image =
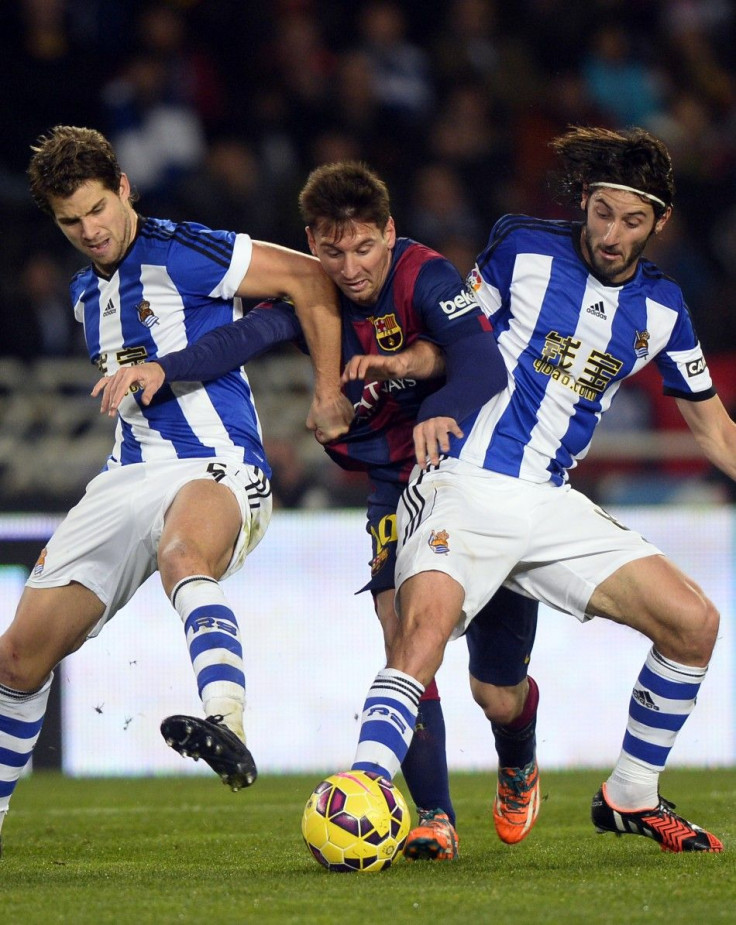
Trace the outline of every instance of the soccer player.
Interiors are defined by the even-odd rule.
[[[103,469],[48,542],[30,576],[11,625],[0,638],[0,826],[22,769],[30,758],[42,724],[55,665],[103,627],[157,568],[165,591],[182,620],[206,719],[173,716],[162,729],[174,749],[202,757],[235,791],[254,782],[257,771],[243,734],[245,681],[238,623],[219,582],[239,568],[266,531],[271,511],[270,471],[262,447],[259,423],[246,375],[230,373],[206,385],[197,382],[165,389],[148,408],[132,393],[120,404],[114,447]],[[75,316],[83,324],[91,361],[107,374],[171,349],[240,315],[240,297],[285,296],[293,300],[309,340],[319,325],[320,340],[311,347],[317,377],[309,421],[323,439],[339,436],[351,421],[354,411],[340,391],[340,367],[320,342],[324,333],[339,343],[340,325],[334,288],[314,258],[239,234],[144,217],[135,212],[130,183],[107,140],[94,129],[58,125],[34,147],[28,171],[32,197],[91,265],[75,274],[70,287]]]
[[[674,188],[672,163],[665,145],[645,131],[574,127],[551,142],[560,160],[559,190],[583,211],[582,221],[551,221],[516,214],[500,218],[467,281],[489,317],[509,373],[509,385],[463,425],[464,437],[452,437],[449,453],[437,464],[429,463],[412,478],[399,505],[396,580],[400,616],[387,667],[378,673],[367,697],[354,768],[375,770],[392,777],[404,759],[421,695],[439,666],[447,641],[461,632],[502,583],[583,621],[598,615],[634,627],[653,644],[634,686],[622,749],[614,770],[592,800],[592,821],[597,830],[651,837],[666,851],[722,851],[720,839],[676,814],[673,805],[659,795],[659,778],[678,733],[693,708],[716,640],[720,616],[703,591],[656,548],[568,485],[568,470],[586,453],[596,426],[622,382],[652,360],[708,460],[736,479],[736,428],[716,394],[680,288],[643,256],[649,238],[663,231],[672,211]]]
[[[339,290],[343,326],[342,353],[346,391],[357,412],[348,433],[324,447],[339,466],[368,472],[372,489],[368,499],[367,528],[372,538],[371,578],[363,590],[371,590],[389,655],[398,624],[393,602],[396,538],[395,511],[418,454],[436,459],[448,449],[447,433],[463,434],[457,424],[506,384],[506,373],[487,320],[456,269],[441,255],[410,239],[397,237],[386,186],[366,165],[350,162],[322,166],[313,171],[299,197],[309,246]],[[526,671],[536,629],[537,603],[502,588],[469,628],[467,636],[473,691],[493,726],[499,767],[493,819],[499,836],[509,844],[523,840],[535,822],[539,804],[539,778],[534,747],[538,689]],[[239,321],[212,332],[184,350],[120,372],[96,385],[93,395],[103,391],[102,410],[113,411],[131,385],[142,389],[142,402],[150,401],[164,382],[215,377],[277,343],[300,338],[300,327],[289,304],[281,302],[259,305]],[[401,768],[419,812],[419,824],[408,836],[405,851],[408,857],[443,860],[457,856],[455,814],[450,797],[446,759],[444,722],[436,683],[432,679],[420,698],[417,730]],[[484,378],[477,375],[478,368],[496,372]]]

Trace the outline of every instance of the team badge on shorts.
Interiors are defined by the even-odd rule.
[[[449,553],[449,533],[445,530],[434,531],[433,529],[429,538],[428,543],[429,547],[437,554],[445,554]]]
[[[35,564],[33,568],[33,575],[37,577],[40,576],[44,569],[47,554],[47,550],[45,547],[41,552],[38,559]]]

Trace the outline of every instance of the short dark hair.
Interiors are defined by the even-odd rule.
[[[642,128],[634,127],[619,131],[596,127],[570,126],[567,132],[553,139],[550,145],[561,161],[561,170],[552,177],[552,186],[558,200],[578,205],[583,193],[594,183],[621,185],[659,199],[664,205],[649,199],[658,217],[672,204],[675,191],[673,168],[669,153],[663,142]]]
[[[339,239],[349,222],[373,223],[382,231],[390,219],[390,199],[387,187],[377,174],[364,163],[356,161],[342,161],[320,166],[311,172],[299,196],[299,206],[302,219],[307,226],[313,228],[319,223],[325,223],[329,232]]]
[[[92,180],[99,180],[105,188],[118,193],[122,173],[115,154],[109,141],[98,130],[73,126],[57,125],[46,135],[38,138],[35,146],[30,147],[33,153],[27,172],[32,197],[40,209],[49,215],[54,215],[49,203],[50,197],[66,198],[74,194],[81,185]]]

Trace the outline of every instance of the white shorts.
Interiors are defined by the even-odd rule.
[[[567,486],[534,483],[486,470],[454,458],[446,458],[435,471],[414,474],[401,499],[397,511],[398,544],[395,588],[417,573],[432,570],[447,573],[465,588],[464,612],[452,636],[457,637],[502,584],[583,621],[595,615],[587,612],[587,605],[595,588],[624,564],[646,556],[663,554],[639,534],[621,525],[581,493]]]
[[[105,623],[128,602],[137,589],[157,568],[157,552],[166,512],[182,486],[193,480],[214,478],[233,492],[241,510],[242,529],[224,578],[237,571],[265,534],[272,512],[272,499],[269,481],[258,468],[219,458],[193,458],[131,464],[102,472],[89,483],[83,497],[60,524],[43,551],[27,582],[31,588],[51,588],[77,582],[93,591],[105,606],[105,612],[89,635],[96,636]]]

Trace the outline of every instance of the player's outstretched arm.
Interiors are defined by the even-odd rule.
[[[405,378],[422,379],[437,378],[445,373],[445,362],[443,353],[437,345],[424,339],[419,339],[409,347],[398,353],[390,355],[355,355],[347,362],[343,371],[342,380],[345,383],[356,380],[376,380],[380,381]]]
[[[300,340],[301,329],[292,306],[284,302],[266,302],[253,307],[245,317],[211,330],[195,342],[180,350],[158,357],[151,363],[161,369],[163,377],[142,372],[143,366],[128,368],[125,377],[105,377],[97,383],[92,394],[96,396],[102,392],[102,411],[113,415],[126,393],[121,389],[135,383],[134,368],[150,382],[148,391],[143,392],[143,404],[147,405],[164,382],[180,381],[207,382],[225,375],[229,371],[237,369],[276,345]]]
[[[122,367],[111,376],[103,376],[94,386],[91,393],[92,397],[102,395],[100,411],[112,417],[116,414],[123,399],[132,390],[142,389],[141,401],[145,405],[149,405],[152,399],[164,383],[165,377],[164,370],[157,362],[149,362],[139,365]]]
[[[254,240],[251,264],[235,294],[244,297],[276,296],[287,299],[293,303],[309,348],[315,379],[313,400],[306,423],[321,443],[337,438],[348,430],[354,414],[353,406],[341,391],[340,373],[342,328],[336,287],[329,279],[316,258],[281,246]]]
[[[703,401],[692,401],[676,398],[677,406],[701,449],[708,460],[733,480],[736,480],[736,423],[732,420],[719,397],[716,395]]]

